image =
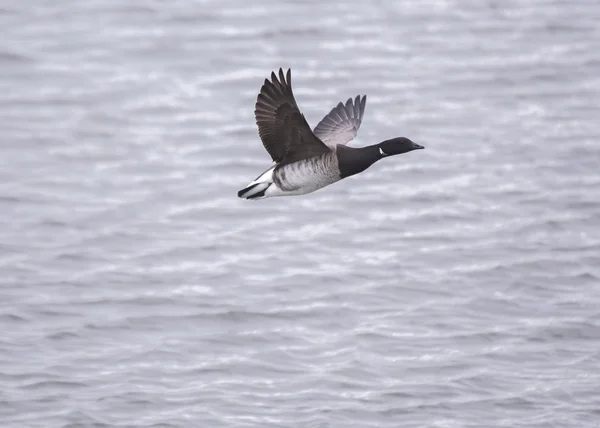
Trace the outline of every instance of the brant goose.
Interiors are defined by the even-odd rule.
[[[293,95],[291,84],[291,72],[289,68],[285,76],[280,67],[279,78],[272,72],[270,81],[266,78],[258,96],[255,109],[255,115],[260,137],[265,148],[275,163],[274,165],[238,192],[238,197],[246,199],[260,199],[268,197],[300,195],[312,192],[345,178],[363,171],[382,158],[424,148],[407,138],[401,137],[390,139],[374,145],[360,148],[352,148],[345,145],[356,136],[361,123],[366,103],[366,96],[349,99],[344,106],[341,102],[326,115],[313,131],[300,111]]]

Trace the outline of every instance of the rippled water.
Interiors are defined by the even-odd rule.
[[[600,124],[600,4],[595,1],[434,1],[421,2],[279,1],[113,1],[5,1],[0,9],[0,420],[6,427],[600,427]],[[255,98],[264,77],[279,67],[291,67],[297,100],[312,126],[340,100],[367,93],[366,113],[356,146],[404,134],[427,149],[384,160],[364,173],[306,196],[250,202],[237,199],[236,192],[271,163],[259,140],[253,116]]]

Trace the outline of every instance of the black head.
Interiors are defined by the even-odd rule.
[[[415,150],[420,149],[424,149],[424,147],[420,145],[415,143],[409,139],[404,137],[399,137],[388,140],[382,142],[378,144],[380,154],[383,156],[395,155],[409,152]]]

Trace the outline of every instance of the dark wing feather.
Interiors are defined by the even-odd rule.
[[[291,73],[289,69],[285,77],[282,69],[279,69],[279,80],[273,72],[270,81],[266,79],[257,98],[255,110],[255,115],[260,137],[265,148],[275,162],[285,164],[320,155],[331,150],[315,136],[298,107],[293,95],[291,85]]]
[[[366,96],[361,97],[357,96],[354,101],[352,99],[348,99],[345,105],[341,102],[328,113],[314,129],[315,135],[323,141],[327,146],[334,147],[338,144],[345,145],[355,137],[361,124],[365,109],[366,103]]]

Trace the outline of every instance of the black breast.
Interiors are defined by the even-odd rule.
[[[339,145],[338,144],[336,152],[341,179],[360,173],[365,170],[380,158],[376,147],[353,148],[345,146]]]

